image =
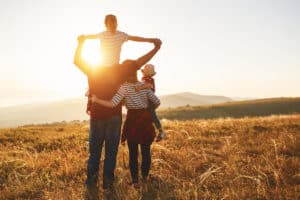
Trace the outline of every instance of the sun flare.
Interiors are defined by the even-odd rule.
[[[99,41],[90,40],[86,40],[83,47],[82,54],[83,59],[85,60],[94,66],[97,66],[101,61],[101,57],[100,46]]]

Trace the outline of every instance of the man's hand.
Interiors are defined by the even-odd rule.
[[[160,47],[162,43],[163,42],[159,39],[157,38],[153,40],[153,42],[155,46],[159,46]]]

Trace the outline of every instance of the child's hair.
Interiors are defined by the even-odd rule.
[[[109,14],[107,15],[106,16],[104,22],[106,27],[109,31],[116,32],[117,28],[117,17],[115,15]]]
[[[154,65],[150,64],[146,64],[141,71],[142,71],[144,77],[145,76],[150,76],[151,77],[155,75],[156,73],[154,67]]]

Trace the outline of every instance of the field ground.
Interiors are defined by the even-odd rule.
[[[128,165],[128,151],[126,146],[119,147],[114,199],[178,199],[182,200],[199,199],[300,199],[300,115],[283,115],[275,116],[232,119],[234,118],[180,121],[161,120],[169,138],[161,143],[153,143],[152,148],[152,161],[151,178],[147,184],[142,184],[140,188],[136,189],[129,184],[130,180]],[[87,122],[71,122],[45,125],[25,126],[12,129],[0,129],[0,199],[83,199],[86,162],[88,154],[88,132],[89,126]],[[100,199],[111,197],[102,191],[101,187],[102,173],[100,173]]]

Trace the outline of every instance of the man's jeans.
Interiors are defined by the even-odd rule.
[[[90,122],[89,145],[89,157],[87,167],[87,176],[86,185],[92,185],[97,184],[99,166],[101,155],[103,143],[105,142],[105,156],[103,174],[103,187],[107,187],[108,184],[112,184],[114,179],[114,172],[116,164],[116,157],[119,143],[120,139],[121,121],[121,116],[115,116],[111,118],[103,120],[95,120],[91,119]]]

